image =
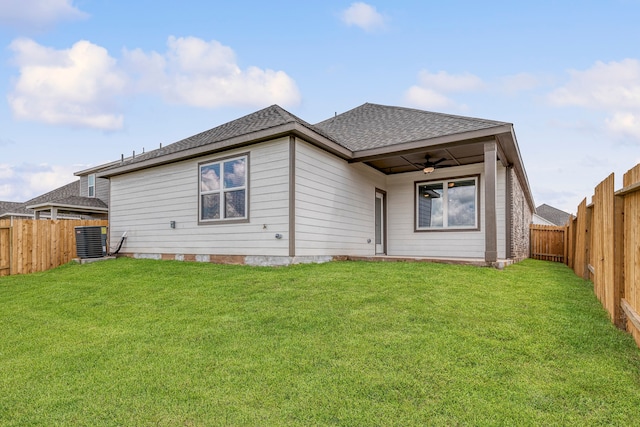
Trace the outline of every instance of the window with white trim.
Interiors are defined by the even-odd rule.
[[[88,197],[95,197],[95,174],[90,174],[92,175],[88,175],[88,181],[87,179],[88,184],[87,191]]]
[[[416,230],[473,229],[478,229],[478,176],[416,183]]]
[[[212,222],[230,220],[242,220],[248,218],[247,192],[248,188],[248,155],[199,164],[199,220],[203,222]]]

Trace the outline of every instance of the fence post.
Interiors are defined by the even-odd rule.
[[[624,297],[624,277],[625,261],[624,208],[624,197],[618,196],[614,196],[614,233],[613,237],[614,253],[614,262],[613,266],[614,272],[614,292],[616,303],[614,306],[614,321],[617,327],[621,329],[626,329],[626,322],[624,313],[621,307],[621,303]]]
[[[593,244],[592,240],[593,236],[593,204],[586,206],[585,213],[585,253],[582,277],[587,280],[592,280],[590,266],[592,267],[592,248]]]

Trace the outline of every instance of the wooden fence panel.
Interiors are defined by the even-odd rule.
[[[566,227],[562,226],[553,226],[532,224],[530,227],[530,257],[534,259],[557,262],[565,262],[565,241]]]
[[[577,218],[575,230],[575,244],[574,267],[575,274],[582,278],[589,279],[588,275],[589,273],[587,267],[588,262],[587,253],[587,240],[588,236],[587,231],[587,216],[586,199],[585,197],[578,207],[577,214]]]
[[[624,194],[624,240],[623,244],[624,260],[624,272],[623,276],[624,288],[624,294],[623,305],[627,320],[627,328],[632,334],[637,344],[640,346],[640,326],[637,321],[640,310],[640,191],[637,191],[637,187],[640,182],[640,163],[625,174],[623,178],[623,183],[624,189],[633,189],[635,185],[636,191],[630,191]]]
[[[10,221],[6,220],[0,220],[0,277],[5,276],[10,274],[11,264],[11,232]]]
[[[595,294],[609,314],[611,319],[617,326],[629,330],[633,335],[636,342],[640,347],[640,163],[624,175],[622,190],[614,191],[614,174],[610,175],[595,188],[592,205],[587,205],[585,198],[578,207],[577,217],[570,221],[567,230],[567,263],[579,277],[593,281]]]
[[[108,226],[108,220],[1,220],[0,225],[0,276],[12,274],[24,274],[47,270],[64,264],[76,257],[75,226]]]
[[[572,270],[574,269],[575,255],[576,232],[577,224],[577,219],[578,218],[574,217],[569,220],[567,229],[566,240],[567,254],[566,263]]]
[[[615,261],[614,254],[614,243],[615,239],[614,232],[614,175],[612,174],[595,188],[593,200],[591,233],[591,238],[589,268],[593,275],[594,292],[604,307],[608,312],[611,320],[615,322],[619,319],[621,297],[619,285],[615,283],[614,270]]]

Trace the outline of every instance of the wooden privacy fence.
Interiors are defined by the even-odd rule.
[[[565,262],[567,256],[566,252],[565,235],[567,230],[567,226],[557,226],[530,224],[530,257],[534,259],[557,262]]]
[[[622,189],[615,191],[613,173],[595,188],[591,204],[587,204],[586,197],[578,207],[576,217],[571,220],[566,228],[567,252],[566,263],[577,275],[593,282],[596,295],[615,324],[631,332],[640,347],[640,163],[624,175]]]
[[[108,220],[13,220],[0,220],[0,276],[31,273],[50,269],[66,263],[76,257],[75,234],[75,226],[108,226]]]

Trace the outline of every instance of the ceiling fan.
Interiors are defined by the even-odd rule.
[[[426,156],[423,171],[425,174],[432,173],[435,169],[438,164],[447,160],[446,158],[442,158],[438,160],[434,161],[431,161],[429,156]]]

